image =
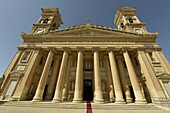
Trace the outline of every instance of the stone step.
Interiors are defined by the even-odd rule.
[[[14,106],[25,107],[29,107],[46,108],[57,108],[74,109],[86,109],[87,107],[86,103],[77,103],[79,104],[68,102],[57,103],[47,102],[39,102],[23,101],[10,101],[8,102],[1,102],[1,106]],[[101,104],[97,104],[91,103],[92,109],[98,109],[115,110],[159,110],[161,109],[157,107],[153,104],[144,104],[146,105],[140,104],[125,104],[123,105],[111,103]]]

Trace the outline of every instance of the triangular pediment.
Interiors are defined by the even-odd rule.
[[[69,30],[71,29],[68,30],[68,29],[56,31],[55,33],[49,34],[51,33],[45,35],[51,36],[49,35],[58,36],[56,35],[61,36],[113,36],[117,37],[121,36],[119,37],[123,36],[122,37],[126,36],[124,37],[130,36],[134,36],[133,34],[122,32],[116,30],[110,29],[104,29],[88,28],[78,28],[80,29],[75,29],[71,30],[73,29]]]

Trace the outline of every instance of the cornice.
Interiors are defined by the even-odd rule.
[[[134,36],[149,37],[156,37],[156,38],[158,37],[158,33],[157,32],[155,33],[138,33],[132,32],[122,31],[118,30],[103,26],[97,25],[87,24],[83,24],[85,25],[78,25],[70,27],[63,29],[52,31],[51,31],[47,33],[42,33],[38,34],[34,33],[21,33],[21,37],[29,37],[34,36],[38,37],[36,36],[40,36],[55,35],[53,34],[57,35],[61,35],[66,34],[70,32],[77,32],[83,30],[91,30],[108,33],[117,33],[121,35],[128,35],[132,37]]]
[[[98,41],[105,42],[120,41],[125,42],[123,41],[134,42],[155,42],[156,38],[157,37],[137,37],[121,36],[31,36],[27,37],[22,37],[24,40],[24,42],[43,42],[58,41],[65,42],[63,41],[67,42],[74,41],[72,42],[76,41],[75,42],[77,41],[84,42],[82,41],[87,42],[85,41],[92,42]]]

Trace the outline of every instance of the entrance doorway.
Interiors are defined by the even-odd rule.
[[[93,100],[93,96],[92,85],[92,80],[84,80],[84,85],[83,96],[83,100],[86,101],[92,101]]]

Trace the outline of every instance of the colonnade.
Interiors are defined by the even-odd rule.
[[[107,51],[109,58],[110,67],[114,90],[115,96],[115,103],[121,104],[125,104],[126,102],[131,102],[132,102],[132,99],[128,83],[126,79],[126,77],[123,65],[123,60],[124,58],[125,62],[131,83],[134,93],[135,99],[135,103],[139,103],[143,104],[147,103],[143,93],[139,82],[133,65],[131,59],[129,55],[128,49],[125,48],[121,50],[123,56],[119,56],[115,57],[114,53],[114,48],[108,48]],[[55,67],[56,67],[55,71],[53,71],[51,78],[51,83],[50,81],[49,87],[47,91],[46,99],[48,99],[52,97],[52,93],[55,87],[55,91],[54,96],[52,102],[61,102],[62,100],[62,92],[64,83],[66,76],[66,70],[68,59],[69,50],[65,49],[63,53],[63,55],[61,63],[60,68],[59,67],[59,63],[58,59],[55,63]],[[83,96],[82,98],[83,92],[83,59],[84,49],[82,48],[78,48],[77,62],[76,73],[75,84],[75,88],[73,102],[78,103],[83,101]],[[104,103],[103,94],[101,86],[100,68],[99,65],[99,48],[93,48],[94,69],[94,84],[95,88],[94,93],[94,102],[97,103]],[[52,62],[54,55],[54,50],[50,49],[47,58],[41,77],[34,97],[32,101],[41,101],[42,99],[46,83],[47,83],[48,74],[50,70],[50,66]],[[126,100],[127,101],[125,102],[123,95],[123,91],[124,92]],[[124,85],[121,88],[121,81],[122,80]],[[59,70],[59,74],[57,76],[57,69],[60,69]],[[55,81],[58,77],[57,82],[55,82]],[[116,62],[117,59],[117,64]]]

